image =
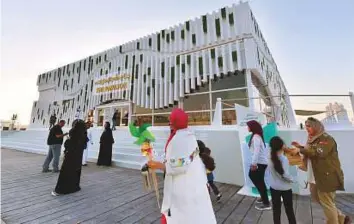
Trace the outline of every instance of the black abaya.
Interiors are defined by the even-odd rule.
[[[76,192],[80,190],[80,186],[81,168],[84,145],[86,141],[86,135],[81,133],[74,133],[76,131],[69,131],[73,133],[70,137],[64,144],[65,149],[65,153],[64,160],[62,165],[56,187],[55,188],[55,192],[59,194],[67,194]]]
[[[112,145],[114,142],[113,136],[112,132],[110,128],[107,128],[102,134],[100,140],[100,147],[99,154],[98,158],[97,165],[102,166],[100,165],[107,166],[111,166],[112,160]]]

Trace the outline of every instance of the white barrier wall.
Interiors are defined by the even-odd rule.
[[[219,182],[233,184],[241,186],[244,185],[245,175],[249,172],[244,172],[242,159],[241,146],[242,139],[239,136],[238,127],[234,126],[225,126],[219,127],[206,126],[202,127],[191,127],[198,139],[204,141],[211,150],[216,163],[215,180]],[[145,158],[140,154],[140,147],[133,144],[134,140],[131,136],[127,128],[120,128],[114,132],[115,143],[113,146],[113,161],[119,166],[136,169],[140,169],[141,165],[145,162]],[[45,154],[48,149],[46,142],[48,130],[31,130],[6,134],[2,133],[2,139],[1,146],[19,150]],[[345,129],[341,130],[329,130],[328,133],[332,135],[337,141],[340,160],[345,177],[345,187],[347,193],[354,193],[354,177],[351,173],[354,167],[353,163],[354,155],[354,129]],[[151,130],[157,138],[154,147],[158,154],[162,155],[169,132],[169,127],[152,127]],[[307,136],[306,131],[302,130],[279,130],[279,134],[285,141],[289,145],[293,139],[301,143],[305,143]],[[94,145],[92,145],[89,151],[89,160],[96,161],[99,148],[99,139],[102,132],[102,128],[93,128],[93,139]],[[306,173],[299,171],[294,166],[290,172],[298,177],[298,182],[306,181]],[[307,190],[303,189],[304,184],[294,186],[294,192],[301,194],[308,194]]]

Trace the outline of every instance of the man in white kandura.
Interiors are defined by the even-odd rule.
[[[91,130],[92,124],[88,123],[87,124],[87,135],[88,141],[86,145],[86,148],[84,150],[82,160],[82,166],[87,166],[87,161],[89,148],[90,148],[92,144],[93,146],[92,132],[92,128]]]
[[[182,109],[174,109],[171,114],[170,119],[170,123],[172,130],[171,134],[166,145],[165,152],[166,154],[164,163],[153,161],[148,162],[149,168],[165,170],[166,174],[164,182],[164,194],[162,207],[161,211],[163,215],[160,223],[175,224],[216,224],[216,220],[207,186],[206,170],[199,153],[197,141],[195,135],[187,128],[188,124],[188,116]]]

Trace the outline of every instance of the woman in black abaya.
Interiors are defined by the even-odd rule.
[[[58,196],[62,194],[67,194],[76,192],[80,190],[81,165],[82,161],[83,152],[85,145],[87,141],[85,121],[81,120],[75,120],[73,123],[72,128],[69,132],[69,138],[65,141],[64,146],[65,147],[64,154],[64,160],[62,165],[57,183],[55,189],[52,193],[53,196]]]
[[[108,122],[106,122],[104,128],[105,126],[105,129],[100,138],[100,147],[98,159],[97,164],[99,166],[103,165],[104,166],[111,166],[112,160],[112,146],[114,142],[114,137],[113,139],[112,131],[110,127],[110,123]]]

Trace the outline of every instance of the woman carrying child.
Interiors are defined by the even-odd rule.
[[[288,171],[289,167],[289,162],[287,158],[283,153],[286,146],[281,138],[275,135],[270,141],[271,155],[271,159],[268,167],[270,172],[269,181],[272,200],[273,210],[273,218],[274,224],[281,224],[281,199],[282,197],[285,209],[289,224],[296,224],[296,220],[293,207],[292,192],[292,185],[293,181]]]

